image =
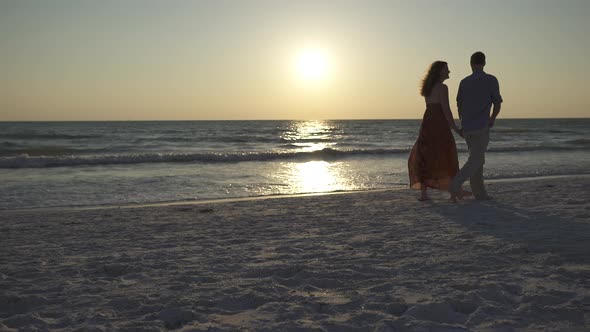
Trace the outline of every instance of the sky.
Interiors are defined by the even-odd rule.
[[[160,120],[337,119],[420,119],[424,111],[424,100],[419,94],[420,83],[429,65],[436,60],[448,61],[451,74],[446,83],[449,87],[452,108],[456,117],[455,96],[460,80],[471,73],[469,58],[474,51],[483,51],[487,56],[486,72],[497,76],[504,101],[500,118],[590,117],[589,76],[590,34],[590,0],[431,0],[400,1],[242,0],[94,0],[0,0],[0,121]],[[310,52],[319,55],[321,62],[301,65],[302,57]]]

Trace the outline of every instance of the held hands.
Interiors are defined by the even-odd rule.
[[[491,117],[489,120],[489,124],[488,122],[489,128],[492,128],[493,127],[495,122],[495,118]]]

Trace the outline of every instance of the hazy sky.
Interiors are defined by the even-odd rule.
[[[590,0],[518,0],[346,1],[160,0],[71,0],[0,0],[0,120],[166,120],[195,119],[358,119],[421,118],[425,104],[418,92],[420,81],[430,63],[439,59],[449,62],[451,77],[447,82],[453,106],[459,80],[470,73],[469,56],[479,49],[487,54],[486,71],[498,77],[504,102],[501,117],[590,117],[589,59],[590,53]],[[305,49],[320,50],[327,61],[326,73],[318,80],[306,80],[296,68],[297,56]]]

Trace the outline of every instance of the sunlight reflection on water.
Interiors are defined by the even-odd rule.
[[[342,174],[343,170],[342,168],[343,164],[338,162],[332,163],[324,161],[310,161],[299,163],[290,163],[286,165],[286,181],[290,187],[295,189],[296,192],[327,192],[341,190],[350,190],[350,186],[349,179]]]
[[[333,146],[336,144],[334,141],[338,134],[337,131],[338,127],[333,125],[328,121],[302,121],[293,122],[288,130],[284,132],[281,138],[285,141],[291,142],[290,144],[296,147],[303,152],[309,152],[319,150]]]
[[[325,192],[350,189],[350,184],[344,175],[343,162],[310,161],[306,162],[285,163],[281,166],[285,167],[282,173],[283,181],[288,183],[288,187],[293,188],[295,192]],[[339,135],[338,128],[328,121],[298,121],[292,123],[288,131],[283,134],[282,139],[286,141],[290,141],[292,146],[296,147],[299,151],[308,152],[321,150],[333,146],[335,138]]]

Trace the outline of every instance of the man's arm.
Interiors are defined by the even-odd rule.
[[[494,103],[493,105],[493,109],[492,114],[489,121],[489,126],[490,128],[494,126],[495,121],[500,111],[501,107],[501,103]]]
[[[493,90],[491,98],[492,96],[493,109],[492,114],[489,120],[489,126],[490,128],[494,126],[495,121],[500,111],[503,100],[500,94],[499,88],[499,84],[496,78],[494,77],[494,83]]]
[[[456,101],[457,101],[458,115],[458,116],[461,121],[462,117],[462,98],[463,100],[462,93],[462,86],[461,82],[458,89]]]

